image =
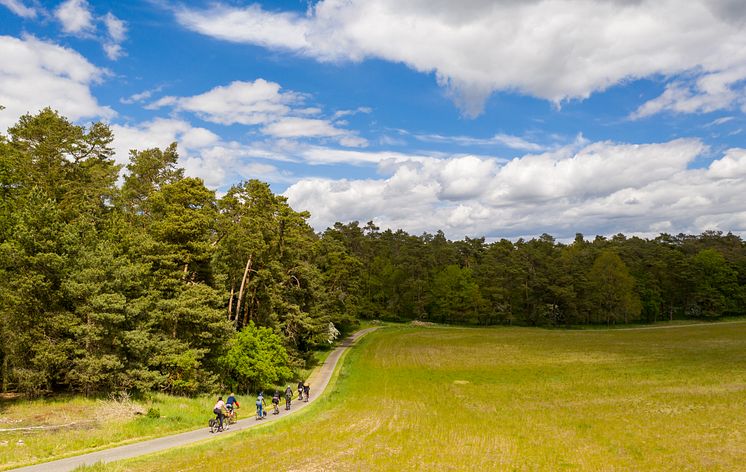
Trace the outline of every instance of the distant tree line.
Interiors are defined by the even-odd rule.
[[[561,326],[645,322],[679,319],[707,319],[743,315],[746,311],[746,247],[739,236],[707,231],[699,236],[662,234],[651,240],[619,234],[610,238],[599,236],[589,243],[579,233],[571,244],[558,243],[552,236],[545,234],[536,239],[511,241],[504,239],[489,243],[482,238],[448,241],[442,232],[412,236],[403,231],[381,231],[370,222],[364,227],[354,222],[346,224],[338,223],[324,232],[321,239],[337,241],[359,263],[348,266],[356,270],[344,276],[349,292],[356,294],[358,316],[397,320],[424,320],[437,322],[487,325],[512,323],[534,326]]]
[[[316,348],[353,329],[360,319],[423,320],[449,323],[555,325],[652,321],[676,318],[713,318],[745,312],[746,253],[742,239],[731,234],[663,235],[653,240],[616,236],[587,242],[579,235],[572,244],[559,244],[548,234],[533,240],[485,242],[484,238],[449,242],[442,233],[412,236],[402,231],[381,231],[372,224],[340,223],[317,235],[307,222],[309,214],[292,210],[284,197],[273,194],[267,184],[254,180],[238,183],[219,199],[200,179],[187,177],[179,166],[176,144],[164,149],[132,150],[125,170],[114,162],[110,127],[98,122],[87,128],[73,124],[50,109],[24,116],[0,138],[0,379],[2,391],[49,392],[164,391],[186,395],[218,387],[261,388],[289,379]]]

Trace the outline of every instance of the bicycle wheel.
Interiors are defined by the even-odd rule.
[[[208,423],[209,424],[210,432],[210,433],[214,433],[216,428],[216,420],[214,419],[210,419]]]

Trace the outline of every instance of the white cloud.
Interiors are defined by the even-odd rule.
[[[107,38],[103,43],[104,50],[108,58],[112,60],[116,60],[124,54],[121,44],[126,38],[126,34],[127,30],[126,23],[109,12],[103,18],[107,33]]]
[[[120,103],[127,104],[141,103],[151,98],[154,93],[160,92],[163,88],[163,85],[151,89],[145,90],[127,97],[120,98]]]
[[[545,149],[545,146],[534,143],[520,137],[503,133],[499,133],[490,138],[477,138],[465,136],[446,136],[435,134],[414,134],[415,139],[426,142],[447,143],[451,143],[466,146],[493,146],[498,145],[514,149],[526,151],[540,151]]]
[[[126,38],[126,34],[127,30],[125,22],[115,16],[110,12],[105,15],[103,20],[106,26],[107,32],[109,36],[113,41],[118,42],[122,42]]]
[[[151,121],[140,123],[133,126],[128,125],[112,124],[111,127],[115,137],[114,146],[116,152],[115,157],[118,163],[127,163],[130,149],[140,150],[158,147],[163,149],[173,142],[178,142],[179,146],[187,150],[193,150],[203,148],[218,143],[221,138],[205,128],[194,127],[187,121],[171,119],[157,118]]]
[[[88,0],[67,0],[58,6],[53,14],[61,24],[63,31],[70,34],[91,39],[95,39],[99,41],[107,57],[111,60],[117,60],[125,54],[121,44],[126,38],[127,28],[126,23],[110,12],[101,17],[95,17]],[[97,34],[97,26],[99,22],[103,23],[105,34]]]
[[[718,126],[722,125],[731,121],[735,119],[735,117],[733,116],[726,116],[714,120],[709,123],[706,124],[705,127]]]
[[[266,12],[255,4],[241,9],[215,4],[210,7],[209,14],[205,11],[197,11],[184,8],[177,11],[177,17],[182,24],[198,32],[230,41],[257,44],[268,47],[276,47],[296,50],[311,47],[305,36],[308,34],[303,25],[307,22],[300,20],[295,14]]]
[[[279,84],[261,79],[257,79],[253,82],[235,81],[226,86],[218,86],[202,94],[188,97],[165,96],[145,108],[155,109],[163,107],[172,107],[176,110],[192,112],[206,121],[226,125],[240,124],[249,126],[263,125],[260,131],[267,136],[280,139],[319,138],[330,138],[347,147],[365,147],[369,142],[352,131],[338,127],[342,122],[315,117],[321,113],[320,108],[303,106],[307,96],[293,91],[282,91]]]
[[[641,105],[630,117],[634,119],[642,118],[665,111],[677,113],[704,113],[741,106],[746,106],[746,87],[737,84],[746,79],[746,67],[739,67],[700,76],[693,83],[677,82],[669,84],[660,96]]]
[[[372,108],[368,107],[358,107],[357,109],[351,110],[340,110],[334,113],[333,118],[335,120],[346,116],[350,116],[362,113],[367,114],[372,113]]]
[[[106,72],[96,67],[75,51],[30,36],[20,39],[8,36],[0,36],[0,55],[3,59],[0,63],[0,103],[7,109],[0,111],[0,129],[4,130],[25,113],[34,113],[49,105],[71,120],[76,120],[101,117],[109,118],[115,115],[114,111],[108,107],[99,105],[95,97],[91,94],[90,85],[102,79]]]
[[[67,0],[61,4],[54,12],[55,16],[60,22],[64,31],[71,34],[84,35],[89,34],[96,30],[93,20],[93,16],[90,10],[90,6],[86,0]]]
[[[342,144],[351,147],[359,147],[367,145],[367,141],[363,139],[352,136],[350,131],[335,127],[332,123],[327,120],[319,119],[313,119],[294,117],[284,117],[263,127],[262,132],[267,135],[279,138],[294,138],[307,137],[312,138],[335,137],[340,138],[340,141],[345,140]]]
[[[746,190],[746,149],[731,149],[705,169],[689,168],[692,162],[708,150],[699,140],[684,139],[657,144],[632,145],[603,142],[589,144],[579,149],[570,147],[539,155],[528,155],[508,162],[465,156],[442,159],[423,157],[397,160],[378,169],[388,171],[385,177],[365,180],[305,178],[290,186],[285,193],[294,209],[312,211],[311,222],[319,231],[337,221],[374,221],[382,227],[402,228],[414,234],[442,229],[451,237],[476,236],[530,236],[548,232],[561,237],[570,237],[578,231],[588,234],[655,234],[660,231],[697,233],[710,228],[746,234],[746,217],[741,196]]]
[[[707,175],[714,179],[746,179],[746,149],[732,149],[727,151],[725,155],[720,159],[713,162],[708,169]]]
[[[281,92],[279,84],[262,79],[258,79],[253,82],[235,81],[226,86],[219,86],[199,95],[188,97],[164,97],[152,104],[150,108],[157,108],[165,106],[173,106],[178,110],[194,112],[204,120],[225,125],[237,124],[250,125],[265,124],[289,113],[291,105],[301,103],[303,99],[302,95],[292,92]]]
[[[742,66],[746,60],[746,4],[732,0],[690,0],[684,5],[678,0],[539,0],[515,1],[471,0],[464,2],[414,0],[405,3],[395,0],[323,0],[313,4],[305,14],[264,11],[258,4],[243,8],[217,4],[208,9],[179,8],[175,15],[182,25],[200,33],[225,40],[289,51],[322,61],[359,60],[375,58],[401,63],[419,72],[434,73],[439,84],[448,90],[464,113],[472,117],[480,113],[487,97],[494,91],[515,91],[557,102],[569,99],[580,99],[624,81],[644,77],[678,77],[683,73],[694,74],[697,85],[687,93],[703,98],[693,100],[679,89],[668,93],[691,103],[651,105],[640,113],[663,109],[682,111],[705,111],[726,105],[730,87],[746,77]]]
[[[288,178],[276,166],[258,160],[274,157],[259,150],[234,142],[226,142],[213,132],[204,128],[194,126],[184,120],[157,118],[151,121],[130,125],[113,124],[115,158],[118,163],[125,164],[129,161],[130,149],[143,150],[157,147],[163,149],[173,142],[177,142],[180,157],[179,164],[184,168],[187,175],[202,178],[210,188],[220,188],[237,182],[242,179],[257,178],[273,182],[285,182]]]
[[[15,14],[22,17],[31,19],[35,18],[39,14],[35,8],[25,5],[22,1],[18,0],[0,0],[0,4],[8,8]]]

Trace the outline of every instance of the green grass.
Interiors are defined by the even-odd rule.
[[[88,399],[81,397],[61,397],[28,401],[0,401],[0,430],[36,426],[53,427],[59,425],[69,425],[58,429],[0,432],[0,470],[96,450],[191,429],[206,424],[214,401],[213,397],[186,398],[157,394],[150,401],[132,402],[113,401],[109,399]],[[150,407],[160,410],[161,418],[149,418],[144,414],[136,415],[136,411],[146,413]]]
[[[521,328],[422,328],[388,327],[368,335],[348,355],[331,392],[304,411],[279,422],[209,442],[89,470],[117,471],[304,470],[661,470],[744,470],[746,443],[746,323],[701,325],[671,329],[588,331],[568,331]]]

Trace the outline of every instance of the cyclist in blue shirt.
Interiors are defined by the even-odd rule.
[[[257,415],[257,419],[263,419],[264,415],[263,411],[265,404],[264,398],[263,396],[263,392],[260,392],[257,398],[256,403]]]
[[[234,393],[231,393],[229,397],[227,398],[226,403],[226,409],[228,412],[229,416],[233,417],[235,414],[235,410],[241,406],[235,397]]]

